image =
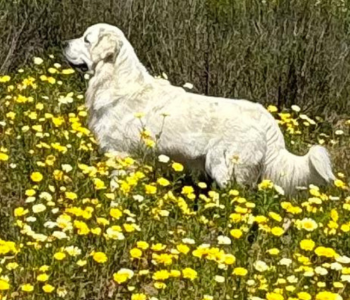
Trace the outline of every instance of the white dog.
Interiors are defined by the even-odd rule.
[[[67,59],[74,65],[86,65],[93,75],[89,82],[86,99],[90,115],[89,126],[97,138],[103,150],[117,152],[120,157],[128,156],[139,145],[141,125],[139,120],[135,118],[135,113],[144,112],[144,123],[154,136],[160,134],[157,146],[159,153],[165,154],[177,161],[184,163],[189,167],[205,172],[222,187],[228,184],[233,179],[244,185],[251,185],[262,179],[269,179],[281,187],[288,193],[292,193],[296,186],[305,186],[312,183],[319,185],[331,182],[335,178],[332,172],[330,160],[326,149],[320,146],[313,146],[305,156],[296,156],[287,151],[282,133],[276,121],[262,105],[244,100],[232,100],[205,96],[189,93],[179,87],[172,86],[168,81],[156,79],[149,74],[136,56],[133,48],[119,28],[105,24],[98,24],[88,28],[81,38],[67,41],[64,52]],[[168,115],[164,121],[164,114]]]

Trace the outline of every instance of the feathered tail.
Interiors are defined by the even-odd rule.
[[[335,178],[331,166],[331,162],[327,151],[324,147],[316,145],[318,146],[312,146],[307,154],[303,156],[298,156],[291,153],[284,149],[279,149],[272,160],[265,166],[265,171],[264,178],[270,179],[276,184],[282,187],[287,194],[292,194],[295,190],[296,187],[302,186],[307,187],[309,184],[322,185],[332,182]]]
[[[296,187],[301,186],[307,187],[309,184],[322,185],[332,182],[335,178],[334,174],[333,174],[329,155],[327,151],[324,147],[318,145],[312,146],[307,154],[303,156],[298,156],[291,153],[286,149],[283,135],[277,123],[269,113],[264,120],[267,142],[267,150],[265,158],[264,171],[262,175],[264,179],[269,179],[283,188],[286,194],[292,194],[295,190]]]

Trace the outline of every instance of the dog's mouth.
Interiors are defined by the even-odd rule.
[[[80,64],[76,64],[71,62],[68,60],[68,62],[72,68],[73,68],[85,73],[85,72],[89,71],[88,65],[84,63]]]
[[[63,54],[64,58],[67,63],[73,68],[79,70],[77,71],[85,72],[89,71],[89,67],[88,66],[84,61],[85,60],[80,59],[80,61],[82,61],[82,63],[80,62],[76,62],[74,61],[79,61],[78,59],[74,58],[73,58],[67,54],[65,50],[64,49]]]

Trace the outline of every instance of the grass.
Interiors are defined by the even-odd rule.
[[[300,112],[296,105],[290,111],[278,112],[274,106],[267,107],[278,120],[285,134],[288,146],[293,152],[304,153],[309,144],[318,143],[325,145],[332,153],[338,178],[333,186],[326,189],[312,186],[288,200],[272,182],[263,181],[254,192],[235,185],[226,190],[219,190],[195,179],[188,182],[182,166],[164,156],[158,157],[153,155],[154,144],[144,131],[140,136],[140,141],[144,141],[148,160],[128,158],[122,161],[116,159],[110,154],[103,155],[87,127],[87,112],[84,106],[84,84],[73,70],[60,65],[52,55],[44,61],[37,58],[25,68],[0,78],[0,299],[95,299],[153,299],[208,299],[325,300],[348,299],[350,292],[350,244],[350,200],[348,182],[349,163],[345,160],[350,139],[350,120],[343,120],[335,126],[317,116],[313,119]],[[110,174],[115,168],[123,171],[118,180],[111,183]]]
[[[33,55],[41,55],[49,48],[60,49],[62,40],[71,39],[82,35],[88,26],[103,22],[118,26],[126,35],[135,49],[140,59],[153,74],[160,74],[165,71],[175,85],[181,85],[190,81],[201,94],[248,99],[266,104],[273,103],[281,109],[296,104],[308,113],[317,114],[324,113],[333,114],[341,119],[350,109],[350,73],[349,46],[350,2],[342,0],[258,0],[146,0],[140,1],[102,0],[20,0],[12,1],[0,0],[0,74],[16,69],[30,61]]]

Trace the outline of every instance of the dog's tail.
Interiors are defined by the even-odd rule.
[[[270,124],[267,136],[267,158],[265,162],[265,168],[263,176],[264,179],[269,179],[283,188],[286,194],[292,194],[295,190],[296,187],[307,187],[309,184],[322,185],[330,183],[335,179],[332,169],[329,155],[327,151],[324,147],[318,145],[312,146],[307,154],[303,156],[298,156],[291,153],[285,148],[283,135],[279,128],[277,123],[274,120],[274,124]]]

